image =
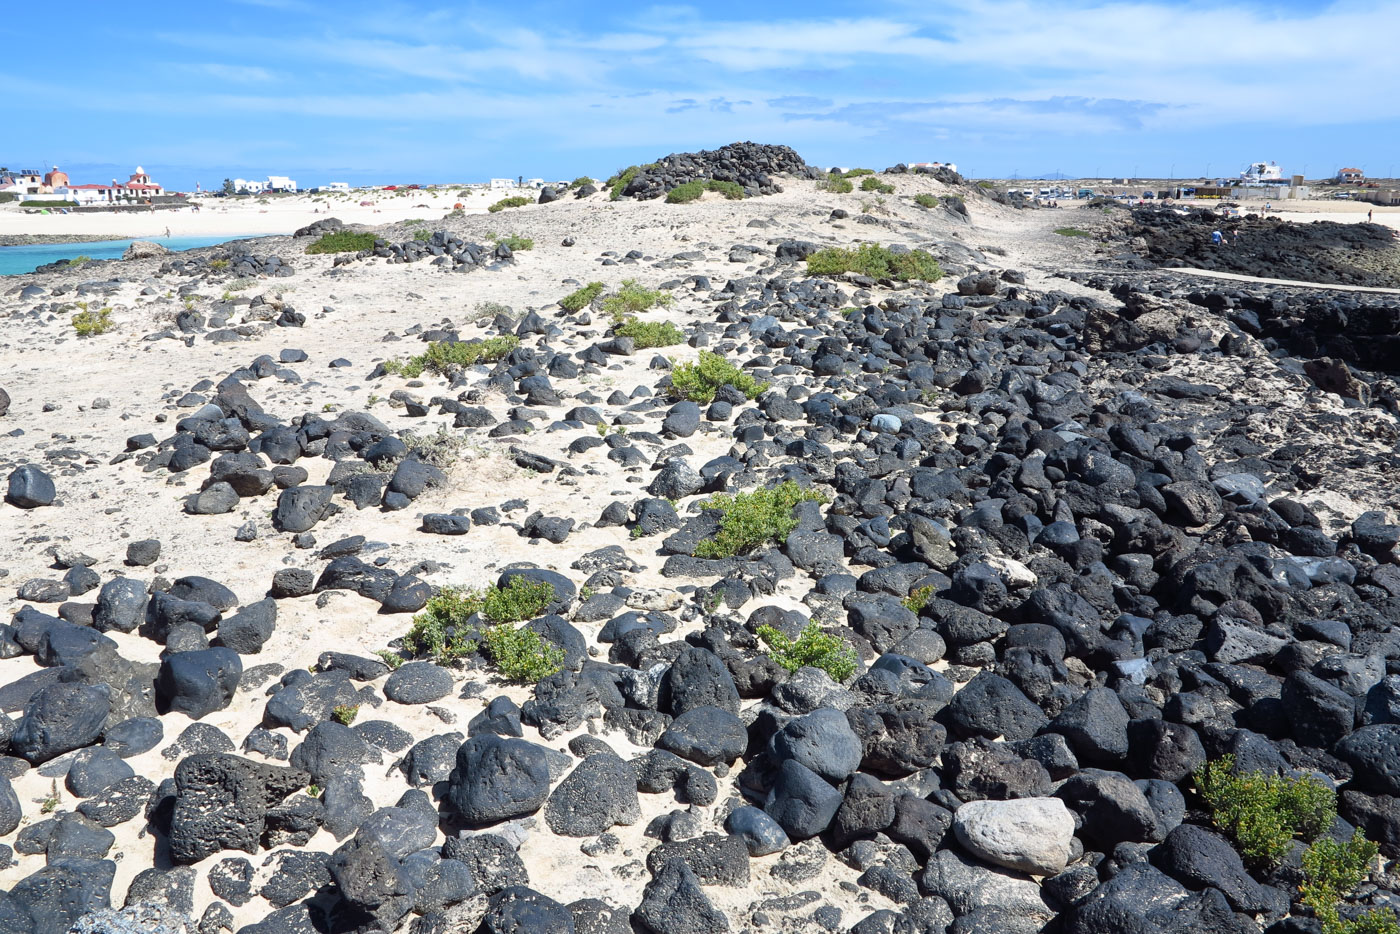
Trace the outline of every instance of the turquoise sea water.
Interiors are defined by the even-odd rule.
[[[0,275],[13,275],[31,272],[37,267],[63,259],[70,259],[81,255],[94,259],[119,259],[133,240],[119,240],[70,243],[53,243],[0,247]],[[160,238],[144,238],[178,252],[260,235],[254,234],[213,236],[191,236]]]

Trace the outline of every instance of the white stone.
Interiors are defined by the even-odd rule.
[[[1049,796],[999,801],[984,800],[969,802],[961,806],[954,815],[953,829],[958,840],[970,853],[992,864],[1036,875],[1050,875],[1063,871],[1069,859],[1075,826],[1074,817],[1061,800]]]

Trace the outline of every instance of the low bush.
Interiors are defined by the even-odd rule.
[[[818,251],[807,258],[807,273],[814,276],[835,275],[851,272],[877,279],[938,281],[943,274],[937,260],[924,250],[914,250],[907,253],[896,253],[874,244],[862,244],[855,249],[828,248]]]
[[[377,650],[374,654],[382,660],[391,671],[396,670],[404,664],[405,660],[401,654],[390,650]]]
[[[602,294],[606,286],[601,282],[591,282],[575,291],[559,301],[560,306],[569,312],[576,312],[588,306]]]
[[[644,288],[634,279],[623,280],[617,291],[604,298],[602,305],[603,311],[618,320],[624,315],[640,313],[656,306],[669,306],[674,301],[670,293],[662,290],[649,290]]]
[[[444,425],[440,425],[436,431],[430,434],[422,434],[412,431],[405,431],[401,438],[410,452],[420,460],[442,469],[446,469],[459,461],[463,449],[468,445],[465,434],[454,433]]]
[[[71,317],[71,323],[79,337],[88,337],[108,333],[115,325],[111,318],[111,308],[105,308],[95,310],[85,308]]]
[[[565,659],[565,652],[557,646],[540,636],[536,631],[526,628],[516,628],[508,622],[485,630],[483,634],[486,652],[496,669],[509,680],[521,683],[534,683],[559,671]]]
[[[497,244],[504,244],[510,248],[513,252],[526,251],[533,249],[534,243],[533,239],[513,234],[502,237],[494,235],[490,238]]]
[[[860,187],[862,191],[875,191],[884,194],[890,194],[894,192],[895,188],[892,184],[885,183],[872,175],[863,179]]]
[[[230,260],[225,258],[217,258],[210,261],[209,264],[210,268],[216,270],[222,270],[227,269],[230,265]]]
[[[428,602],[422,611],[414,616],[412,627],[402,639],[403,648],[413,656],[429,656],[441,663],[450,662],[476,651],[477,643],[469,637],[468,622],[478,614],[484,619],[496,624],[507,624],[536,618],[554,598],[554,589],[549,583],[515,576],[504,588],[493,586],[479,589],[441,588]]]
[[[713,400],[718,389],[725,385],[732,385],[750,399],[755,398],[768,388],[769,384],[756,382],[753,377],[718,354],[701,350],[697,362],[681,364],[672,371],[670,393],[675,398],[707,403]]]
[[[793,506],[802,501],[827,502],[827,495],[817,490],[804,488],[792,481],[786,481],[776,487],[729,495],[717,495],[702,503],[703,510],[720,512],[720,529],[713,538],[703,540],[695,547],[694,556],[705,558],[725,558],[748,552],[767,542],[785,539],[797,525],[797,519],[792,516]]]
[[[488,207],[488,212],[492,213],[496,213],[506,209],[521,207],[532,203],[532,199],[525,196],[512,196],[500,200],[496,202]]]
[[[91,257],[86,255],[79,255],[68,260],[67,265],[71,267],[77,267],[91,261]]]
[[[410,218],[401,222],[403,226],[418,226],[426,222],[420,218]]]
[[[841,174],[845,177],[849,179],[875,175],[874,170],[866,168],[852,168]]]
[[[610,188],[610,200],[616,201],[620,199],[627,186],[634,180],[641,170],[640,166],[633,165],[625,169],[620,170],[604,183]]]
[[[816,622],[811,621],[794,641],[770,625],[761,625],[755,633],[769,647],[768,656],[789,672],[794,672],[803,667],[813,667],[824,671],[837,682],[843,682],[855,672],[857,657],[854,649],[838,636],[823,633]]]
[[[938,201],[932,194],[922,193],[915,196],[913,200],[917,204],[922,207],[930,209],[938,205]]]
[[[62,200],[28,200],[21,203],[23,208],[65,208],[78,207],[77,202]]]
[[[727,200],[742,200],[745,196],[743,186],[731,181],[707,180],[696,179],[678,186],[667,193],[666,203],[688,203],[696,200],[706,191],[720,192]]]
[[[684,343],[686,338],[685,333],[670,322],[645,322],[632,318],[615,327],[614,331],[617,335],[632,338],[637,349],[649,349],[676,345]]]
[[[349,727],[354,721],[358,713],[359,705],[338,705],[333,708],[332,717],[336,722]]]
[[[1064,227],[1055,229],[1054,233],[1067,237],[1081,237],[1085,238],[1093,236],[1089,232],[1073,227]]]
[[[1225,756],[1202,767],[1195,774],[1195,786],[1211,813],[1213,823],[1237,844],[1245,861],[1255,868],[1270,868],[1285,856],[1295,836],[1311,843],[1330,826],[1336,813],[1335,792],[1312,777],[1288,778],[1257,772],[1236,772],[1233,756]]]
[[[838,174],[832,174],[823,179],[818,181],[817,188],[835,193],[849,193],[853,191],[853,184],[847,179]]]
[[[427,229],[419,229],[414,231],[413,240],[417,242],[424,242],[428,241],[432,238],[432,234]]]
[[[383,364],[385,373],[415,378],[425,371],[432,371],[442,375],[480,363],[494,362],[506,356],[520,344],[519,339],[510,334],[481,341],[465,342],[431,342],[423,353],[404,360],[388,360]]]
[[[576,189],[593,183],[593,178],[586,176],[580,176],[569,183],[568,188],[571,189]]]
[[[362,233],[346,230],[340,230],[325,233],[316,241],[306,247],[305,253],[312,254],[355,252],[371,249],[375,246],[376,235],[366,232]]]
[[[920,613],[933,597],[935,590],[933,586],[925,586],[912,591],[901,603],[908,610],[916,614]]]

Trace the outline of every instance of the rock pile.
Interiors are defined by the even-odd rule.
[[[1142,208],[1134,210],[1125,236],[1142,239],[1139,254],[1156,266],[1183,266],[1269,278],[1390,288],[1400,286],[1400,249],[1393,229],[1380,224],[1359,224],[1318,221],[1305,224],[1288,222],[1277,216],[1226,218],[1208,209],[1192,209],[1182,213],[1170,209]],[[1213,244],[1212,233],[1220,231],[1228,240],[1222,245]]]
[[[786,146],[736,142],[712,151],[669,155],[643,167],[622,190],[622,196],[645,200],[661,197],[673,189],[689,181],[710,179],[736,183],[743,187],[748,196],[771,194],[781,190],[773,176],[787,174],[802,178],[816,177],[816,171],[807,165],[794,150]]]

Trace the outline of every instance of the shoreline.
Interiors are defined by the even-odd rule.
[[[141,238],[119,234],[112,235],[102,234],[0,234],[0,248],[49,244],[84,243],[123,240],[135,240]]]

